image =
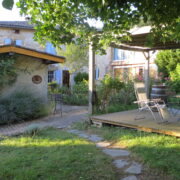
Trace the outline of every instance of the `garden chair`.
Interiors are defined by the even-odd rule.
[[[62,118],[62,114],[63,102],[63,98],[62,94],[56,93],[58,94],[51,94],[51,97],[50,98],[53,103],[54,101],[54,110],[53,114],[54,114],[58,111],[57,110],[60,110],[61,116]],[[58,109],[57,109],[57,105],[59,105]]]
[[[153,117],[153,119],[157,121],[157,119],[155,115],[155,111],[157,112],[162,122],[167,122],[167,120],[169,117],[167,112],[167,108],[165,102],[163,100],[159,99],[148,99],[146,93],[145,88],[145,84],[142,82],[135,82],[134,85],[135,94],[137,99],[137,101],[133,102],[138,104],[138,108],[139,112],[143,111],[144,110],[149,110]],[[137,116],[136,115],[135,120],[142,119],[146,118],[145,117],[141,118],[137,118]],[[166,118],[164,118],[165,116],[166,114]]]

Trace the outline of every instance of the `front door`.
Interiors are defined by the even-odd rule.
[[[69,87],[70,75],[68,70],[63,70],[63,86]]]

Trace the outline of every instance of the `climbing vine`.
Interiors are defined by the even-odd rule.
[[[16,67],[14,66],[16,58],[16,56],[12,56],[8,54],[1,54],[0,57],[0,91],[4,86],[12,84],[16,81],[17,75],[16,71],[17,71]]]

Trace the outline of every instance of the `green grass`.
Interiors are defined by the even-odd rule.
[[[117,179],[114,168],[111,163],[111,159],[103,154],[100,150],[96,148],[94,144],[63,131],[52,129],[48,129],[42,130],[35,136],[31,136],[23,135],[18,137],[6,138],[0,141],[0,179],[7,180],[82,180],[97,180],[101,179],[106,180],[113,180]]]
[[[80,124],[76,124],[77,129],[85,130],[85,129],[89,131],[100,135],[109,141],[113,141],[116,145],[124,146],[128,149],[129,149],[137,155],[142,161],[146,163],[151,167],[157,169],[162,172],[172,176],[175,179],[180,179],[180,138],[172,137],[153,133],[149,133],[128,129],[124,129],[117,127],[105,127],[99,128],[91,127],[86,124],[78,123]]]

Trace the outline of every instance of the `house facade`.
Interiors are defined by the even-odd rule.
[[[0,21],[0,45],[6,45],[13,44],[18,46],[22,46],[26,48],[29,48],[48,53],[48,54],[57,55],[55,47],[49,42],[46,43],[45,46],[40,45],[40,44],[33,39],[34,35],[35,29],[34,31],[34,26],[28,23],[30,22],[27,21]],[[56,81],[57,83],[61,85],[65,85],[69,86],[70,83],[69,70],[67,67],[62,66],[59,64],[48,65],[48,74],[47,76],[48,82]]]
[[[95,70],[96,68],[95,76],[96,80],[101,80],[106,74],[110,74],[114,77],[118,78],[123,81],[138,79],[140,80],[145,78],[145,72],[146,66],[147,61],[142,52],[138,52],[125,50],[109,47],[106,52],[106,55],[100,56],[101,55],[96,55],[96,65]],[[150,56],[151,56],[150,61],[150,76],[153,78],[157,78],[158,74],[157,67],[154,61],[156,56],[157,52],[152,52]]]
[[[16,67],[17,75],[16,81],[12,84],[0,88],[1,96],[9,96],[12,92],[19,91],[29,91],[33,93],[39,97],[44,97],[42,98],[47,99],[47,95],[48,73],[48,66],[53,64],[62,63],[64,62],[65,58],[61,56],[58,56],[52,53],[54,49],[51,50],[51,53],[47,51],[53,46],[47,43],[45,48],[33,40],[34,32],[33,26],[26,21],[11,21],[13,22],[2,21],[0,24],[0,56],[5,54],[11,56],[15,56],[15,62],[14,66]]]

